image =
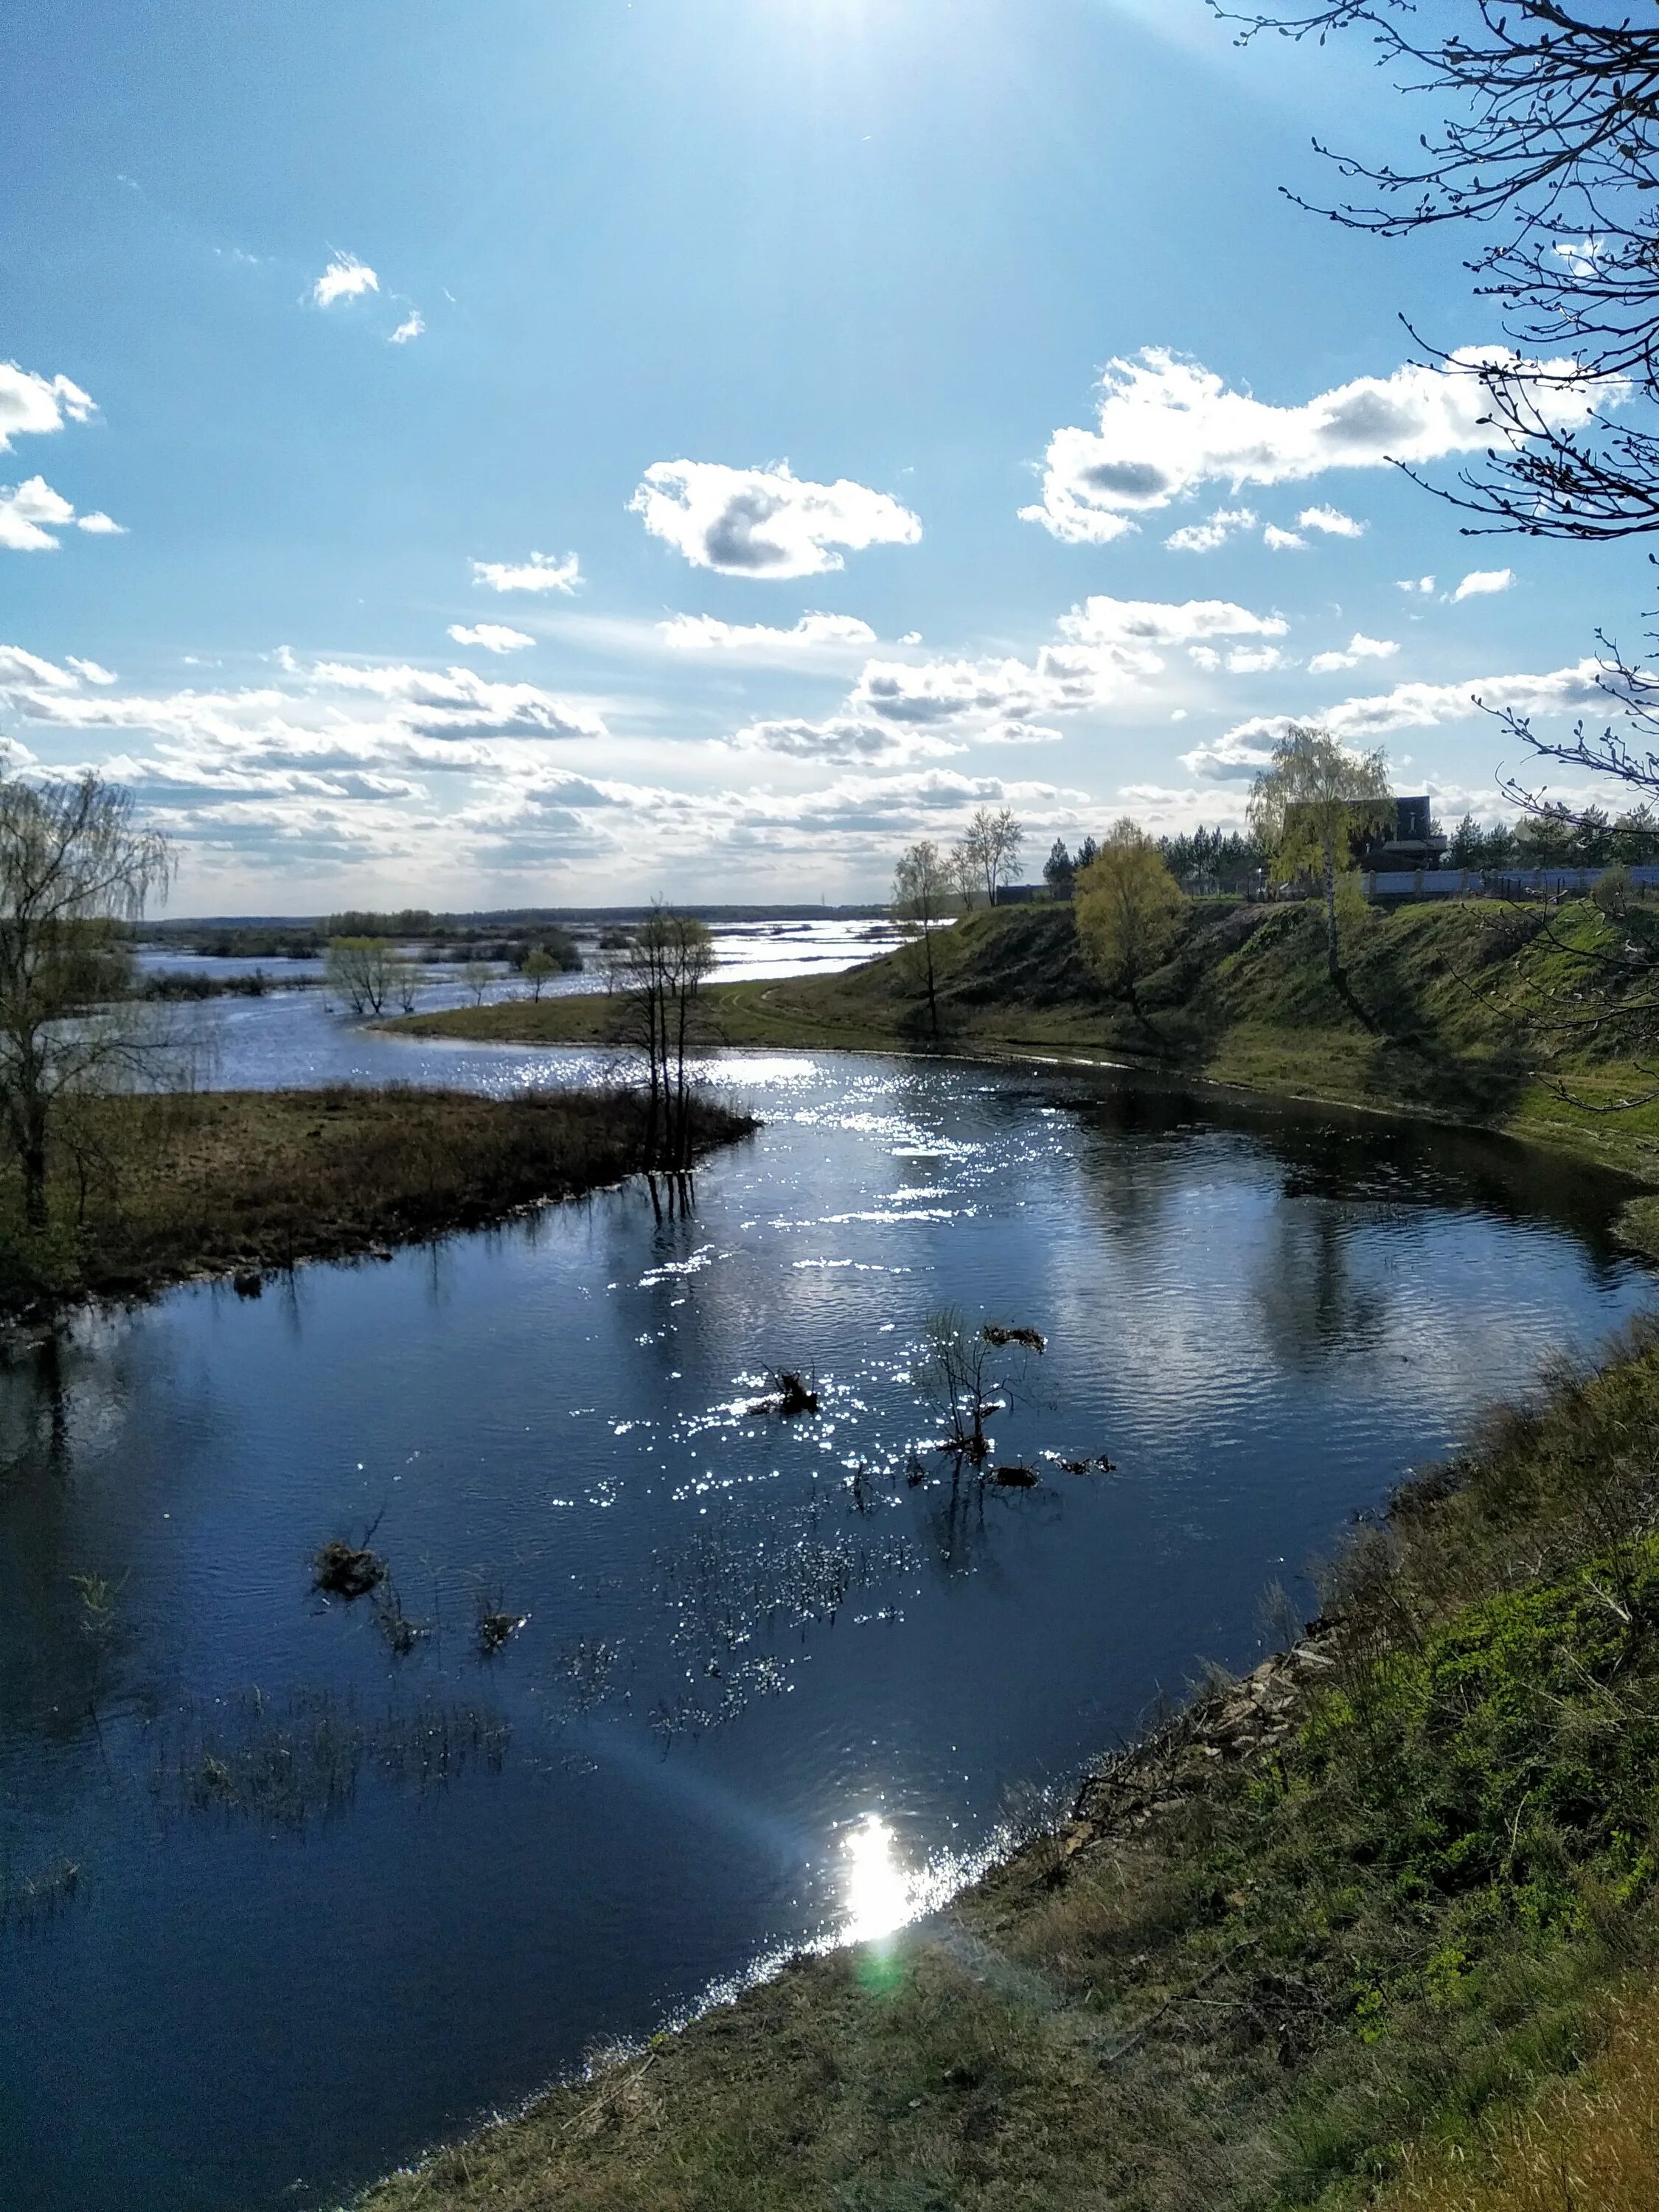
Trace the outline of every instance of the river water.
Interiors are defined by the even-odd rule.
[[[319,2206],[782,1948],[868,1928],[948,1887],[994,1839],[1018,1796],[1056,1788],[1211,1660],[1246,1662],[1262,1647],[1261,1594],[1277,1578],[1308,1609],[1307,1563],[1553,1348],[1592,1346],[1650,1299],[1650,1278],[1609,1237],[1621,1186],[1500,1142],[1320,1111],[1199,1103],[1103,1070],[1006,1069],[806,1054],[725,1056],[714,1073],[764,1117],[761,1132],[705,1166],[689,1215],[660,1211],[641,1184],[380,1263],[309,1267],[252,1300],[205,1285],[97,1320],[0,1375],[0,2203],[40,2212],[264,2212]],[[349,1029],[311,992],[210,1004],[222,1083],[398,1077],[508,1088],[591,1075],[595,1056],[410,1043]],[[918,1350],[942,1306],[1041,1329],[1047,1352],[1006,1359],[994,1457],[1038,1474],[1027,1490],[953,1484]],[[307,1562],[322,1542],[371,1530],[392,1583],[356,1603],[317,1595]],[[752,1410],[786,1367],[817,1382],[816,1415]],[[523,1622],[487,1656],[480,1622]]]

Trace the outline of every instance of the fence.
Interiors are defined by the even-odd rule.
[[[1607,871],[1600,867],[1491,871],[1486,872],[1442,867],[1413,871],[1365,872],[1362,879],[1366,897],[1373,900],[1486,896],[1503,898],[1534,898],[1583,894],[1591,890]],[[1659,888],[1659,866],[1637,866],[1627,870],[1633,884],[1648,889]]]

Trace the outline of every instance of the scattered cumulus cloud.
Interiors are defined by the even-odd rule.
[[[1031,745],[1059,741],[1052,720],[1115,702],[1165,671],[1164,650],[1182,647],[1220,666],[1224,659],[1206,640],[1273,640],[1286,635],[1287,622],[1224,600],[1139,601],[1097,594],[1060,617],[1057,641],[1043,646],[1030,661],[1013,656],[867,659],[841,708],[825,719],[771,718],[750,724],[728,743],[743,750],[770,750],[800,758],[850,761],[911,758],[931,752],[957,752],[969,744]],[[1227,647],[1233,672],[1256,672],[1280,665],[1276,646],[1257,642]]]
[[[9,450],[12,439],[20,434],[41,434],[57,432],[68,422],[84,422],[97,410],[92,398],[62,374],[50,379],[24,369],[14,362],[0,362],[0,452]]]
[[[1276,615],[1261,616],[1234,603],[1219,600],[1190,600],[1180,603],[1132,601],[1097,594],[1060,620],[1061,634],[1081,643],[1146,646],[1183,643],[1194,640],[1242,635],[1281,637],[1288,633],[1288,622]]]
[[[48,690],[75,690],[78,679],[70,671],[15,645],[0,644],[0,692],[40,689]]]
[[[795,759],[834,763],[886,762],[958,754],[966,749],[963,744],[924,730],[907,729],[858,714],[842,714],[815,720],[806,718],[775,718],[757,720],[743,727],[726,743],[738,751],[763,751]]]
[[[1217,509],[1205,522],[1180,527],[1167,537],[1164,544],[1172,550],[1202,553],[1217,550],[1231,538],[1256,526],[1258,518],[1253,510],[1244,507]]]
[[[380,280],[374,270],[349,252],[337,252],[311,288],[311,298],[318,307],[326,308],[343,300],[357,298],[380,290]]]
[[[270,656],[269,680],[226,689],[149,694],[90,689],[76,672],[17,647],[0,647],[0,699],[20,732],[15,757],[29,759],[20,733],[45,733],[59,757],[66,732],[101,744],[100,766],[137,791],[149,819],[185,846],[193,881],[267,873],[272,880],[408,881],[452,872],[517,872],[542,885],[550,866],[590,872],[594,885],[614,880],[618,866],[706,860],[727,881],[748,874],[760,885],[795,859],[884,875],[895,846],[923,833],[950,838],[980,804],[1015,805],[1034,836],[1076,830],[1088,795],[1036,781],[962,773],[928,755],[943,747],[929,732],[848,738],[842,751],[809,733],[797,757],[829,772],[804,790],[769,775],[752,786],[690,789],[611,779],[568,765],[541,731],[501,736],[475,733],[441,717],[535,722],[526,687],[494,686],[467,670],[424,671],[390,665],[306,661],[290,653]],[[555,702],[566,726],[603,727],[590,709]],[[788,750],[788,739],[774,732],[759,750]]]
[[[474,582],[500,593],[520,592],[537,593],[574,593],[581,580],[578,556],[573,553],[559,559],[534,550],[525,563],[472,561]]]
[[[649,466],[629,505],[651,534],[673,547],[692,565],[729,574],[786,580],[833,572],[844,568],[843,549],[859,551],[878,544],[914,545],[922,537],[921,520],[895,498],[848,479],[824,485],[796,478],[785,462],[770,468],[744,469],[679,459]]]
[[[1385,377],[1358,378],[1294,406],[1274,405],[1234,389],[1202,365],[1158,348],[1110,362],[1103,376],[1095,428],[1064,428],[1054,433],[1045,458],[1042,500],[1020,512],[1066,543],[1104,544],[1139,527],[1137,519],[1218,482],[1236,493],[1248,486],[1305,481],[1334,468],[1379,467],[1392,460],[1421,463],[1491,446],[1494,439],[1480,368],[1526,366],[1509,349],[1486,346],[1455,352],[1447,372],[1408,363]],[[1598,386],[1552,383],[1571,363],[1541,362],[1534,396],[1545,420],[1565,426],[1582,422],[1597,404],[1618,404],[1626,386],[1611,380]]]
[[[0,488],[0,550],[27,552],[58,550],[62,540],[53,532],[72,526],[94,535],[125,535],[123,527],[100,511],[77,517],[72,504],[38,475],[15,486]]]
[[[118,681],[116,674],[92,660],[69,655],[66,665],[79,674],[85,681],[99,686],[111,686]]]
[[[678,615],[657,625],[664,642],[680,650],[763,651],[870,645],[877,642],[877,633],[867,623],[853,617],[810,612],[787,628],[729,623],[710,616]]]
[[[1367,747],[1398,730],[1431,727],[1504,710],[1533,717],[1580,715],[1606,708],[1608,696],[1600,684],[1601,665],[1591,658],[1548,673],[1499,675],[1448,684],[1407,681],[1382,694],[1352,698],[1320,710],[1318,719],[1346,744]],[[1224,781],[1252,776],[1269,760],[1273,745],[1284,733],[1293,716],[1252,717],[1233,726],[1219,738],[1182,757],[1188,772],[1207,780]]]
[[[1263,543],[1271,550],[1305,550],[1307,541],[1300,533],[1273,525],[1268,525],[1263,532]]]
[[[412,342],[424,334],[426,327],[422,315],[418,310],[412,310],[389,335],[388,343],[398,346]]]
[[[465,647],[478,647],[499,655],[532,647],[537,641],[530,635],[504,625],[488,623],[473,625],[455,624],[449,626],[447,635],[454,641]]]
[[[1396,587],[1402,592],[1411,596],[1431,597],[1435,592],[1437,580],[1434,575],[1427,574],[1417,579],[1400,580]]]
[[[1331,506],[1315,506],[1304,510],[1297,518],[1298,527],[1304,530],[1312,530],[1327,535],[1352,539],[1358,538],[1365,534],[1368,525]]]
[[[1390,658],[1401,650],[1396,641],[1373,639],[1356,631],[1346,648],[1322,653],[1313,656],[1308,663],[1310,672],[1315,674],[1331,673],[1352,669],[1364,661]]]
[[[1474,597],[1498,594],[1510,590],[1516,581],[1514,571],[1510,568],[1497,570],[1476,571],[1466,574],[1450,595],[1455,604]]]

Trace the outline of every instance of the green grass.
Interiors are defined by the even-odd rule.
[[[222,1091],[85,1101],[65,1122],[52,1161],[51,1231],[42,1237],[25,1233],[17,1179],[0,1175],[0,1312],[17,1312],[88,1295],[136,1295],[195,1274],[284,1268],[302,1259],[349,1255],[497,1220],[518,1208],[615,1182],[641,1165],[645,1133],[641,1102],[629,1092],[554,1092],[507,1100],[437,1090],[339,1086],[320,1091]],[[752,1127],[749,1118],[704,1103],[696,1109],[698,1152]]]
[[[1085,1789],[1078,1815],[893,1944],[796,1962],[774,1981],[366,2195],[362,2212],[1249,2212],[1369,2204],[1415,2158],[1476,2157],[1536,2091],[1595,2056],[1612,1993],[1659,1960],[1659,1352],[1642,1340],[1598,1377],[1565,1376],[1534,1406],[1492,1419],[1478,1447],[1401,1496],[1386,1527],[1364,1532],[1331,1574],[1328,1623],[1304,1660],[1275,1675],[1266,1722],[1249,1692],[1223,1687]]]
[[[934,1036],[915,954],[902,950],[840,975],[717,986],[708,994],[709,1041],[737,1046],[832,1048],[982,1054],[1037,1052],[1132,1061],[1173,1078],[1316,1098],[1501,1129],[1659,1181],[1659,1099],[1613,1113],[1607,1109],[1659,1090],[1641,1063],[1659,1020],[1634,1010],[1658,990],[1642,962],[1659,953],[1659,915],[1639,911],[1613,928],[1583,902],[1549,918],[1483,902],[1449,902],[1361,914],[1346,926],[1347,1001],[1326,977],[1322,915],[1306,905],[1248,908],[1218,900],[1193,902],[1182,944],[1140,994],[1151,1029],[1092,981],[1078,947],[1069,906],[1036,906],[976,913],[936,939],[941,1020]],[[413,1017],[387,1026],[416,1034],[554,1044],[603,1042],[616,1033],[614,1004],[597,994]],[[1579,955],[1615,955],[1632,943],[1641,958],[1608,968]],[[1562,1029],[1593,1015],[1598,1029]]]

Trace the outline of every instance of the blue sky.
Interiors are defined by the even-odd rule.
[[[1444,481],[1479,434],[1474,392],[1412,373],[1400,312],[1447,347],[1497,343],[1445,236],[1389,246],[1298,212],[1278,188],[1331,189],[1310,137],[1384,151],[1421,124],[1358,45],[1237,49],[1195,0],[12,0],[0,96],[9,181],[0,208],[0,727],[44,766],[108,765],[179,841],[179,911],[269,912],[410,901],[432,905],[878,896],[904,842],[952,835],[976,803],[1008,801],[1028,825],[1028,860],[1128,810],[1158,829],[1237,820],[1276,717],[1322,714],[1354,742],[1386,744],[1401,785],[1492,815],[1501,739],[1472,695],[1573,720],[1597,623],[1634,635],[1647,571],[1638,553],[1461,538],[1457,517],[1384,465],[1404,451]]]

